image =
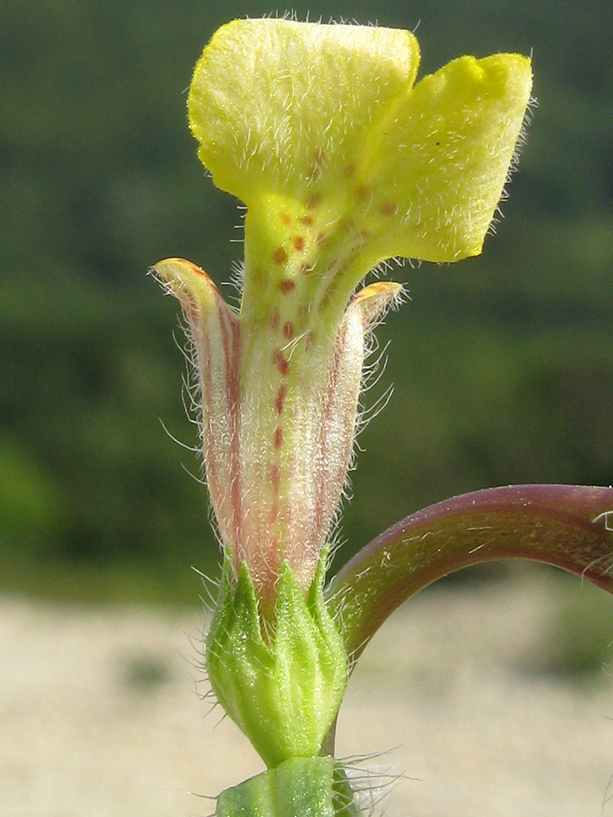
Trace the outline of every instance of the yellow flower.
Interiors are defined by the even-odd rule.
[[[202,392],[202,432],[207,479],[223,543],[231,555],[236,576],[245,561],[264,609],[273,607],[282,563],[287,562],[304,592],[310,585],[343,489],[353,445],[366,332],[401,289],[397,284],[378,282],[353,293],[368,271],[394,255],[449,263],[480,252],[507,177],[531,92],[530,60],[516,54],[459,58],[414,86],[419,60],[418,42],[410,32],[381,28],[303,23],[276,19],[234,21],[216,32],[196,66],[189,97],[190,128],[200,144],[199,155],[216,185],[246,202],[244,286],[239,314],[227,307],[208,275],[189,262],[173,258],[158,264],[155,271],[182,303],[196,347]]]

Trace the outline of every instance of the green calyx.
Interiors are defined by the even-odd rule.
[[[359,817],[362,813],[355,803],[353,794],[342,767],[330,756],[311,758],[292,758],[278,766],[223,792],[217,799],[216,817],[298,817]]]
[[[323,578],[324,558],[307,595],[303,593],[287,562],[283,566],[279,579],[276,607],[271,621],[263,620],[248,567],[243,563],[238,578],[234,578],[228,565],[225,569],[218,611],[207,638],[206,660],[210,683],[217,698],[227,713],[248,737],[269,768],[273,768],[290,758],[311,758],[319,755],[322,743],[338,712],[348,677],[348,661],[341,636],[325,605],[323,597]]]

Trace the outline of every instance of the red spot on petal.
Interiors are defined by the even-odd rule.
[[[290,279],[285,279],[280,282],[279,287],[281,293],[285,295],[289,293],[296,288],[296,282]]]
[[[315,330],[310,330],[306,333],[305,340],[305,351],[310,352],[313,346],[315,337]]]
[[[272,254],[272,258],[275,264],[282,265],[286,263],[288,259],[288,254],[284,247],[280,246],[274,250]]]
[[[385,200],[380,204],[379,208],[379,212],[384,216],[390,216],[396,213],[398,209],[398,205],[394,202],[389,200]]]
[[[356,200],[360,202],[364,202],[368,200],[370,193],[369,189],[365,186],[361,185],[356,188],[354,195]]]
[[[303,236],[299,235],[293,239],[293,245],[297,252],[301,252],[304,248],[305,244],[305,240]]]
[[[269,327],[271,331],[275,331],[278,329],[280,321],[280,316],[278,311],[275,307],[270,312],[268,321]]]
[[[273,359],[276,366],[281,375],[285,376],[288,372],[289,368],[289,362],[280,349],[276,349],[273,354]]]
[[[264,286],[265,284],[265,276],[263,271],[258,268],[254,268],[250,273],[250,277],[256,284]]]
[[[275,408],[278,414],[282,414],[284,407],[285,400],[287,392],[287,388],[285,384],[282,384],[280,387],[275,400]]]
[[[286,213],[284,212],[280,214],[281,221],[287,226],[291,225],[292,220],[290,216]]]
[[[307,226],[311,226],[314,222],[314,218],[309,215],[307,215],[300,218],[299,221],[303,224]]]
[[[283,334],[288,340],[292,338],[294,334],[294,327],[292,322],[288,321],[283,325]]]
[[[321,196],[318,192],[308,198],[305,205],[307,209],[314,209],[318,207],[321,201]]]
[[[274,435],[274,445],[275,449],[281,449],[283,442],[283,431],[281,427],[276,427]]]

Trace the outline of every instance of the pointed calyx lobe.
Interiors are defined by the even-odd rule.
[[[221,536],[238,575],[241,563],[247,562],[256,592],[266,607],[274,602],[281,567],[286,560],[304,593],[308,590],[342,493],[353,445],[366,332],[401,289],[396,284],[378,283],[353,293],[370,268],[395,255],[450,262],[478,253],[503,189],[530,95],[530,61],[516,55],[499,55],[481,60],[463,57],[413,87],[419,63],[418,43],[410,32],[380,28],[310,24],[268,19],[236,21],[218,29],[196,66],[189,96],[190,128],[200,144],[199,155],[217,185],[246,202],[244,283],[240,313],[230,310],[204,272],[188,262],[173,258],[156,266],[158,275],[181,301],[193,337],[202,391],[202,432],[207,478]]]

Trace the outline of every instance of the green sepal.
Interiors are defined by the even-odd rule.
[[[362,813],[354,801],[354,794],[348,783],[343,768],[331,756],[311,758],[291,758],[280,765],[223,792],[217,800],[216,817],[359,817]]]
[[[306,599],[288,564],[284,563],[279,580],[274,619],[263,621],[258,608],[258,601],[247,565],[243,563],[237,581],[227,565],[224,571],[221,600],[207,640],[206,655],[208,674],[212,689],[226,712],[248,737],[268,766],[273,767],[292,757],[313,757],[319,754],[322,742],[337,714],[348,677],[348,660],[341,636],[325,605],[323,597],[323,578],[324,562],[323,557]]]

